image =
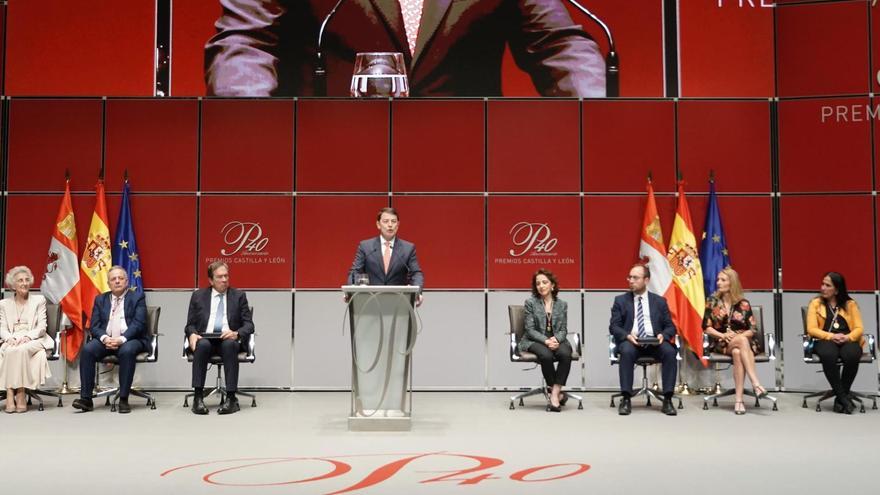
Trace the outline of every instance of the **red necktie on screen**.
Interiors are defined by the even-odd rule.
[[[411,55],[414,55],[415,51],[423,8],[423,0],[399,0],[403,16],[407,39]]]
[[[385,241],[385,248],[383,254],[384,268],[386,275],[389,269],[391,257],[392,250],[391,249],[391,241]]]

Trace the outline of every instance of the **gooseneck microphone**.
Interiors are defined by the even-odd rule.
[[[324,19],[320,27],[317,40],[317,49],[314,74],[315,95],[322,97],[327,96],[327,79],[326,68],[323,53],[323,41],[324,33],[328,24],[334,16],[344,0],[338,0],[334,6]]]
[[[619,60],[612,33],[608,25],[576,0],[568,0],[568,2],[583,13],[604,30],[609,46],[609,51],[606,56],[606,97],[619,97]]]

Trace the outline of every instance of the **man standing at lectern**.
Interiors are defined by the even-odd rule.
[[[358,278],[363,274],[369,276],[369,285],[412,285],[424,288],[424,277],[417,259],[415,245],[398,237],[399,219],[396,209],[389,207],[384,207],[378,211],[376,226],[381,235],[360,242],[348,276],[348,283],[353,285],[358,283]],[[416,302],[417,306],[421,304],[423,298],[420,293]]]
[[[502,96],[502,59],[508,45],[518,67],[529,75],[537,91],[544,96],[605,97],[605,63],[597,45],[571,17],[561,0],[344,0],[326,27],[321,50],[327,69],[328,96],[348,96],[356,53],[361,52],[398,52],[403,54],[411,96]],[[216,23],[217,34],[208,41],[205,50],[205,77],[208,94],[214,96],[247,96],[254,97],[311,95],[313,91],[319,26],[338,0],[220,0],[222,14]]]

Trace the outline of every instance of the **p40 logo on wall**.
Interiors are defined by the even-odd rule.
[[[220,249],[220,257],[206,259],[207,262],[221,260],[228,263],[251,264],[261,264],[266,263],[270,264],[285,263],[286,259],[281,256],[271,256],[269,249],[270,238],[259,222],[253,222],[232,220],[226,223],[221,229],[222,240],[225,247]]]
[[[510,239],[512,247],[507,252],[508,256],[499,257],[494,260],[496,264],[533,264],[542,265],[565,264],[574,264],[574,259],[570,257],[561,257],[557,251],[558,239],[553,235],[549,222],[531,222],[521,221],[512,225],[509,231]]]

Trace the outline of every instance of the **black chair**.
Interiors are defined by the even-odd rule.
[[[216,394],[220,394],[221,404],[225,402],[227,393],[224,383],[221,379],[223,363],[221,356],[215,354],[210,357],[209,362],[209,368],[212,366],[217,369],[217,373],[215,387],[203,397],[206,398]],[[253,363],[255,360],[255,333],[250,335],[245,350],[238,353],[238,363]],[[183,350],[183,357],[190,365],[193,361],[193,355],[190,349],[188,339],[184,335]],[[254,394],[249,393],[238,390],[235,394],[252,398],[251,408],[257,406]],[[194,397],[195,393],[189,393],[185,395],[183,407],[189,407],[189,398]],[[253,307],[250,307],[251,315],[253,315]]]
[[[59,330],[62,317],[62,309],[60,305],[56,304],[46,303],[47,325],[46,333],[52,338],[53,344],[53,349],[46,349],[47,361],[56,361],[60,358],[61,340],[61,333]],[[40,389],[27,389],[26,394],[28,397],[28,405],[32,405],[32,400],[39,402],[37,407],[39,411],[44,411],[44,405],[41,396],[53,397],[58,399],[57,407],[63,407],[62,396],[59,392]],[[6,400],[6,389],[0,392],[0,401]]]
[[[703,410],[709,410],[708,404],[711,399],[713,407],[718,407],[718,398],[731,396],[735,394],[735,389],[723,390],[720,385],[719,374],[719,365],[728,365],[723,369],[729,369],[733,365],[732,356],[711,351],[711,340],[708,334],[703,334],[703,360],[712,365],[715,376],[715,393],[704,397]],[[758,351],[755,355],[755,363],[767,363],[776,359],[775,350],[775,339],[773,335],[764,333],[762,306],[752,306],[752,310],[756,323],[756,327],[752,329],[755,333],[755,339],[758,343]],[[759,399],[753,390],[745,389],[743,394],[755,398],[755,407],[760,407]],[[769,395],[763,397],[773,402],[772,411],[778,411],[777,398]]]
[[[151,350],[139,353],[136,359],[136,363],[155,363],[158,358],[159,337],[158,326],[158,322],[161,311],[161,307],[151,306],[147,306],[146,324],[147,330],[151,337]],[[95,398],[106,397],[105,405],[111,405],[111,412],[115,412],[117,403],[119,398],[119,387],[109,389],[101,390],[92,396]],[[132,395],[146,399],[150,409],[156,410],[156,402],[152,395],[139,389],[132,388],[130,392]],[[118,365],[118,359],[116,355],[108,355],[99,362],[105,364]],[[101,375],[96,372],[96,377]]]
[[[524,305],[509,305],[508,308],[510,324],[509,343],[510,361],[517,363],[535,363],[531,367],[524,370],[533,370],[539,366],[537,356],[530,352],[517,350],[517,345],[524,335]],[[520,406],[524,406],[523,399],[529,396],[543,394],[549,411],[549,393],[542,374],[541,385],[511,397],[509,409],[515,409],[514,402],[518,400]],[[579,361],[582,353],[581,342],[579,333],[568,333],[572,341],[572,362]],[[578,409],[583,409],[582,397],[567,391],[563,391],[563,401],[573,399],[578,401]]]
[[[642,367],[642,384],[640,389],[631,395],[631,399],[642,395],[646,395],[646,406],[650,407],[652,398],[661,403],[664,398],[648,385],[647,366],[652,365],[659,364],[659,361],[649,356],[644,356],[637,359],[635,365]],[[619,364],[619,351],[613,335],[609,335],[609,360],[611,365]],[[676,335],[674,344],[677,350],[676,361],[682,361],[679,335]],[[610,407],[615,407],[615,399],[625,395],[621,392],[611,395]],[[678,399],[678,409],[683,409],[683,403],[680,396],[673,394],[673,399]]]
[[[820,359],[813,351],[816,340],[807,333],[807,307],[801,307],[802,320],[804,331],[802,335],[804,356],[804,362],[810,364],[817,364],[822,365]],[[867,348],[863,348],[863,352],[859,362],[861,364],[870,364],[874,362],[876,358],[875,335],[865,333],[864,336],[866,340]],[[833,390],[829,389],[823,391],[806,394],[803,399],[802,405],[803,409],[808,407],[807,400],[813,398],[818,397],[815,408],[816,412],[821,412],[821,402],[830,398],[835,397]],[[878,409],[877,402],[878,393],[867,393],[851,392],[851,398],[860,404],[860,413],[865,413],[866,410],[862,400],[872,399],[872,409]],[[843,363],[838,359],[837,363],[838,369],[838,373]],[[817,372],[821,373],[822,369]]]

